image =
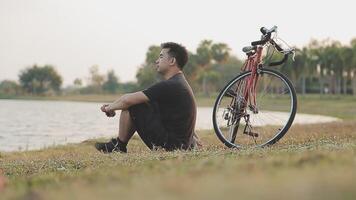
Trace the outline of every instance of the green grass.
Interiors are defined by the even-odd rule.
[[[272,147],[260,149],[230,150],[221,145],[212,131],[199,132],[205,146],[200,150],[188,152],[184,151],[167,152],[161,151],[149,152],[139,138],[135,137],[129,145],[129,154],[116,154],[106,155],[96,152],[93,146],[94,141],[87,141],[80,144],[73,144],[36,151],[5,153],[0,153],[0,167],[5,173],[8,183],[5,190],[0,194],[0,199],[95,199],[99,198],[120,199],[216,199],[220,198],[281,199],[354,199],[356,194],[356,120],[315,125],[295,125],[281,141]]]

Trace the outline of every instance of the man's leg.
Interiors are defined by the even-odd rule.
[[[105,153],[110,153],[115,151],[120,152],[127,152],[127,148],[126,147],[128,142],[131,138],[136,130],[136,129],[132,121],[130,114],[128,110],[122,110],[120,115],[119,124],[119,130],[118,137],[115,139],[111,139],[111,141],[104,143],[97,142],[95,145],[96,149]]]
[[[136,130],[136,128],[133,123],[131,118],[129,110],[122,110],[120,116],[119,123],[119,127],[118,140],[124,143],[127,143],[131,138],[135,132]]]

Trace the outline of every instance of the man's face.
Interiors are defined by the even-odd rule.
[[[165,49],[162,49],[158,58],[156,61],[156,68],[157,72],[161,74],[165,74],[169,69],[173,64],[174,66],[174,58],[171,57],[168,53],[169,49],[167,48],[163,48]]]

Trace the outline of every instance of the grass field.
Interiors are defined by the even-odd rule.
[[[218,140],[212,131],[202,131],[198,132],[204,144],[203,148],[190,152],[180,151],[170,152],[158,151],[150,152],[136,135],[128,146],[129,153],[105,155],[97,152],[93,147],[94,141],[86,141],[82,143],[55,147],[36,151],[5,153],[0,153],[0,167],[3,171],[7,180],[5,189],[0,192],[0,199],[163,199],[221,199],[226,198],[247,199],[356,199],[356,109],[354,97],[334,97],[322,98],[314,96],[299,97],[299,112],[313,113],[341,117],[344,121],[324,124],[304,125],[294,125],[283,139],[274,146],[261,149],[255,149],[233,150],[225,148]],[[208,99],[198,102],[210,103]]]

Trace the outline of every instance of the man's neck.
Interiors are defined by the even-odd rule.
[[[165,80],[167,80],[176,75],[177,74],[182,73],[182,71],[177,69],[178,70],[172,70],[168,72],[166,72],[168,73],[163,76]]]

